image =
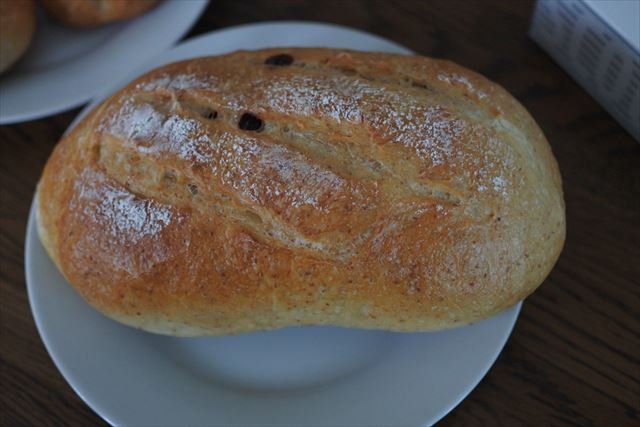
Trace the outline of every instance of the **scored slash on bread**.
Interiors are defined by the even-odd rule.
[[[236,333],[296,325],[329,325],[409,331],[440,330],[484,319],[520,301],[540,285],[558,258],[566,234],[560,174],[546,139],[526,110],[501,87],[451,62],[413,56],[328,49],[287,48],[240,52],[179,62],[151,71],[102,103],[59,142],[46,167],[38,188],[38,220],[42,242],[64,276],[91,305],[116,320],[154,332],[176,335],[202,335]]]

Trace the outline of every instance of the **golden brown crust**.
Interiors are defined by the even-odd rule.
[[[156,332],[179,335],[236,333],[299,324],[320,324],[413,331],[444,329],[483,319],[516,303],[534,290],[553,267],[565,240],[564,206],[559,172],[547,141],[527,111],[504,90],[480,76],[453,63],[420,57],[324,49],[286,49],[236,53],[175,63],[150,72],[104,102],[61,141],[50,158],[39,185],[39,216],[43,243],[62,272],[86,300],[102,312],[122,322]]]
[[[33,0],[14,1],[4,0],[0,0],[0,73],[5,71],[21,57],[23,56],[32,40],[35,29],[35,9]]]
[[[72,27],[85,28],[95,27],[111,22],[129,19],[145,12],[157,4],[159,0],[40,0],[43,7],[48,14],[64,25]]]

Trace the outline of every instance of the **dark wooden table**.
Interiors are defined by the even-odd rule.
[[[568,228],[567,243],[556,267],[541,288],[527,300],[509,342],[493,368],[476,389],[440,423],[444,425],[582,425],[613,426],[640,425],[640,146],[526,35],[533,4],[529,1],[323,1],[213,0],[188,37],[227,26],[267,20],[316,20],[356,27],[394,40],[424,55],[447,58],[478,71],[505,87],[528,108],[548,137],[559,163],[564,181]],[[1,354],[0,359],[0,424],[8,426],[27,425],[85,426],[105,424],[72,390],[54,366],[39,337],[28,304],[23,263],[25,227],[34,188],[49,153],[78,110],[40,120],[0,127],[0,263]]]

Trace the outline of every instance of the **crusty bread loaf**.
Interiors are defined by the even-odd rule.
[[[43,7],[47,13],[66,26],[81,28],[87,28],[99,26],[111,22],[129,19],[145,12],[157,4],[158,0],[40,0]]]
[[[159,68],[133,82],[92,111],[55,148],[39,184],[38,211],[40,235],[47,250],[66,278],[91,305],[114,319],[149,331],[178,335],[228,334],[294,325],[316,324],[409,331],[426,331],[454,327],[491,316],[523,299],[545,279],[560,253],[566,231],[560,173],[547,141],[528,112],[501,87],[451,62],[421,57],[337,50],[288,48],[236,53],[181,62]]]
[[[10,1],[6,0],[0,0],[0,73],[4,72],[20,58],[24,54],[31,42],[35,29],[36,18],[35,13],[35,8],[33,0]]]

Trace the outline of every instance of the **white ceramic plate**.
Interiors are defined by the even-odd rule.
[[[38,9],[38,22],[33,42],[24,57],[5,74],[0,75],[0,124],[14,123],[43,117],[75,107],[89,100],[107,85],[123,78],[151,58],[164,51],[182,37],[196,20],[207,5],[207,0],[164,0],[159,5],[143,15],[127,21],[89,30],[77,30],[64,27],[56,23]]]
[[[408,334],[323,327],[288,328],[271,332],[212,338],[174,338],[154,335],[121,325],[101,315],[85,303],[58,272],[41,246],[37,234],[32,206],[26,241],[26,275],[32,310],[42,338],[56,365],[77,393],[99,414],[114,425],[175,426],[400,426],[429,425],[440,419],[466,396],[487,372],[504,346],[519,313],[520,305],[486,321],[446,332]],[[375,36],[349,29],[321,24],[297,23],[270,23],[238,27],[215,32],[190,40],[164,53],[144,68],[149,69],[175,60],[248,48],[283,46],[325,46],[394,52],[409,52],[405,48]],[[106,95],[125,82],[120,82],[101,94]]]

